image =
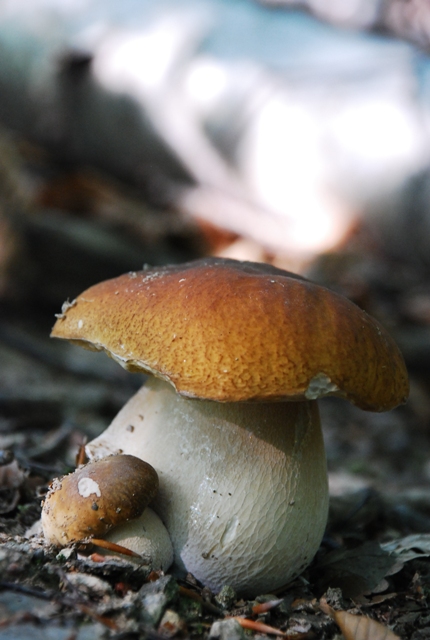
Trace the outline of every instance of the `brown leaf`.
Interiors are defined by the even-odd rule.
[[[334,611],[326,602],[322,601],[320,604],[321,609],[333,619],[339,627],[345,640],[400,640],[400,637],[395,634],[382,624],[366,616],[358,615],[354,615],[344,611]]]
[[[341,630],[346,640],[400,640],[400,638],[386,627],[378,622],[365,616],[357,616],[343,611],[335,612],[334,619]]]

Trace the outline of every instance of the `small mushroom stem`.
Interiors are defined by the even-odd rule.
[[[153,506],[165,524],[172,540],[177,568],[189,571],[215,592],[228,583],[243,595],[252,595],[282,586],[306,567],[318,549],[327,520],[328,498],[326,464],[317,401],[265,403],[224,403],[183,398],[166,382],[152,378],[127,404],[104,433],[85,447],[90,458],[99,458],[119,451],[143,458],[157,469],[160,485],[158,497]]]
[[[150,508],[146,508],[143,514],[137,519],[127,522],[112,529],[108,532],[104,538],[106,553],[110,555],[115,552],[114,547],[118,547],[117,551],[121,554],[120,549],[126,548],[133,554],[138,557],[141,562],[151,565],[152,569],[165,571],[171,566],[173,559],[173,550],[171,541],[168,533],[164,525],[158,515]],[[104,550],[99,551],[104,556]]]

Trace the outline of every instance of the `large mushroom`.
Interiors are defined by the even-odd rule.
[[[180,265],[161,267],[127,274],[91,287],[62,310],[51,335],[106,353],[128,370],[152,374],[147,382],[125,406],[104,433],[86,446],[88,455],[95,460],[113,453],[130,453],[150,463],[159,474],[159,498],[153,505],[168,529],[174,546],[176,568],[189,571],[214,591],[229,583],[241,594],[250,596],[278,588],[303,571],[318,549],[326,524],[328,501],[326,460],[316,399],[330,394],[346,398],[364,410],[386,411],[407,400],[408,384],[404,361],[394,341],[379,324],[347,299],[300,277],[268,265],[209,258]]]

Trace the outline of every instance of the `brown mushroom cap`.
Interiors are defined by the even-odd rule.
[[[54,481],[45,499],[42,514],[42,524],[45,536],[50,543],[61,546],[90,537],[101,537],[113,527],[139,517],[158,491],[158,475],[151,465],[132,455],[113,455],[84,465],[72,473]]]
[[[172,383],[178,392],[185,396],[227,402],[315,399],[324,395],[337,395],[348,399],[363,409],[378,411],[391,409],[406,400],[408,393],[408,378],[403,358],[394,341],[379,323],[342,296],[297,276],[269,265],[214,258],[209,258],[175,266],[161,267],[121,276],[93,286],[64,308],[52,331],[52,336],[77,342],[87,348],[105,351],[127,369],[151,373]]]

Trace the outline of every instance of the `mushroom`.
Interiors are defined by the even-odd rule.
[[[157,473],[151,465],[132,455],[112,455],[79,467],[74,472],[54,480],[44,500],[41,520],[44,536],[48,543],[61,547],[80,541],[89,541],[100,538],[121,546],[139,555],[155,569],[167,569],[172,562],[173,552],[169,536],[159,517],[147,507],[157,494],[159,482]]]
[[[326,460],[316,399],[332,394],[347,399],[365,410],[386,411],[407,400],[408,382],[404,361],[394,341],[379,324],[347,299],[305,279],[269,265],[214,258],[209,258],[188,263],[133,272],[96,285],[81,294],[58,319],[51,334],[94,350],[102,350],[128,370],[152,374],[145,385],[132,397],[105,432],[85,447],[93,460],[114,453],[132,453],[156,467],[160,480],[159,498],[154,506],[171,535],[177,570],[187,570],[215,591],[228,583],[244,596],[271,591],[287,583],[310,563],[319,546],[327,520],[328,498]]]
[[[173,561],[173,547],[168,533],[159,516],[151,508],[146,508],[140,517],[113,528],[104,536],[104,540],[108,543],[113,543],[121,548],[129,550],[133,552],[139,556],[140,560],[151,566],[152,569],[156,571],[160,570],[165,571],[170,567]],[[106,550],[100,548],[99,553],[102,555],[118,555],[113,551],[108,546]],[[130,557],[129,561],[134,561]]]

